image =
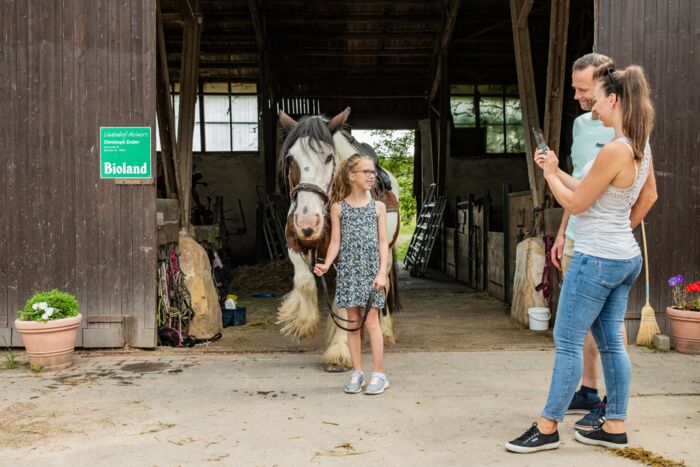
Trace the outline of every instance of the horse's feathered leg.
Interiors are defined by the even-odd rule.
[[[329,317],[327,320],[327,332],[326,349],[322,356],[322,360],[324,364],[324,369],[329,372],[344,371],[352,367],[352,363],[347,340],[347,332],[336,326],[333,320]],[[345,309],[338,309],[333,302],[333,312],[342,318],[347,318],[347,313]]]
[[[278,317],[277,324],[281,325],[281,333],[297,341],[308,339],[314,336],[319,324],[319,314],[316,281],[307,264],[299,252],[289,249],[289,256],[294,266],[294,288],[283,299],[278,309]]]

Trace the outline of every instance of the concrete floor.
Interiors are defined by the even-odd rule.
[[[605,449],[585,446],[573,440],[573,415],[560,428],[562,447],[555,451],[522,456],[505,452],[504,443],[525,431],[543,405],[553,358],[553,351],[447,352],[406,352],[387,355],[387,372],[393,386],[382,396],[346,395],[342,391],[347,375],[321,372],[316,354],[172,355],[157,351],[115,356],[79,355],[75,367],[56,373],[31,374],[20,354],[19,367],[0,372],[0,466],[146,466],[161,465],[302,466],[316,465],[449,466],[521,465],[556,466],[633,466],[637,463],[615,456]],[[655,353],[646,349],[632,348],[634,375],[628,427],[631,443],[691,466],[700,464],[700,357]]]
[[[323,340],[321,333],[309,343],[293,344],[279,335],[275,322],[275,299],[253,299],[250,291],[241,291],[239,302],[249,310],[247,326],[227,328],[223,340],[189,349],[132,350],[127,352],[78,352],[75,366],[57,373],[32,373],[23,354],[17,351],[18,367],[0,371],[0,466],[147,466],[160,465],[293,466],[323,465],[440,466],[524,465],[553,466],[596,466],[640,465],[601,449],[584,446],[573,439],[573,416],[561,426],[562,447],[556,451],[525,456],[506,453],[504,443],[522,433],[537,416],[546,396],[553,357],[551,334],[526,331],[510,319],[503,304],[434,273],[430,281],[402,276],[403,311],[396,318],[399,342],[387,350],[386,367],[392,386],[383,396],[347,395],[341,391],[349,374],[323,373],[320,358]],[[635,369],[628,427],[631,444],[700,467],[700,361],[700,357],[658,353],[634,347],[630,350]]]

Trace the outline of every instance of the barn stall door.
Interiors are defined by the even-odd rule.
[[[113,180],[100,178],[100,127],[146,127],[151,129],[150,165],[155,172],[155,0],[91,1],[66,2],[57,0],[39,4],[32,2],[1,2],[0,7],[0,28],[3,32],[0,56],[0,101],[4,104],[0,117],[0,134],[4,160],[0,167],[0,282],[0,335],[14,346],[22,346],[21,336],[12,329],[17,312],[35,291],[57,288],[76,294],[84,317],[77,344],[84,347],[120,347],[128,340],[132,346],[151,347],[156,344],[155,318],[156,298],[155,270],[156,266],[155,183],[119,184]]]

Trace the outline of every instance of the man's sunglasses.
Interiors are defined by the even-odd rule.
[[[613,67],[608,67],[606,70],[606,75],[609,79],[612,86],[616,93],[617,89],[613,74],[615,70]]]

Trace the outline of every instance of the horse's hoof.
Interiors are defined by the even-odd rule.
[[[325,372],[336,373],[344,372],[348,371],[348,367],[347,369],[344,365],[334,364],[330,364],[330,363],[324,365],[324,370]]]

